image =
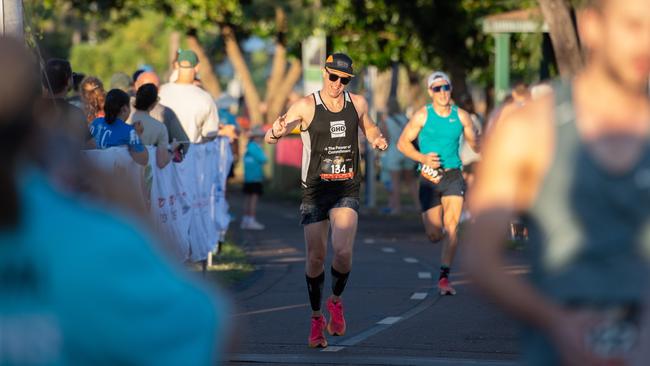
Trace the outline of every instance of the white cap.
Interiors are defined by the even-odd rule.
[[[450,86],[452,85],[450,79],[447,74],[441,71],[435,71],[428,77],[427,82],[427,87],[430,88],[431,86],[436,80],[441,79],[447,82]]]

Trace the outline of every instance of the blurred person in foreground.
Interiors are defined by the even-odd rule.
[[[141,165],[147,165],[149,157],[148,152],[144,147],[140,138],[144,130],[141,122],[135,122],[133,127],[125,122],[130,113],[129,97],[127,93],[119,89],[112,89],[107,94],[104,106],[105,116],[97,118],[91,123],[89,128],[91,133],[96,140],[97,148],[101,149],[105,149],[116,146],[127,146],[130,154],[134,161]]]
[[[646,91],[650,68],[650,0],[593,0],[586,3],[578,13],[579,35],[588,55],[586,67],[572,82],[559,82],[552,92],[514,111],[498,123],[487,142],[469,203],[477,219],[465,237],[468,267],[479,287],[505,309],[528,326],[523,339],[522,356],[528,365],[625,365],[635,352],[646,346],[639,343],[641,311],[648,305],[643,300],[648,288],[650,252],[650,102]],[[529,228],[532,269],[530,280],[504,274],[503,230],[513,216],[523,212]],[[650,359],[639,361],[647,365]]]
[[[88,200],[83,201],[59,190],[42,169],[41,162],[48,153],[41,142],[53,137],[42,126],[41,113],[49,112],[39,99],[39,75],[36,63],[22,43],[8,38],[0,38],[0,112],[0,150],[4,159],[0,171],[0,192],[4,200],[0,208],[0,328],[0,365],[65,365],[70,364],[115,365],[119,364],[146,365],[212,364],[218,361],[224,346],[224,327],[227,322],[225,302],[174,266],[155,249],[152,237],[143,230],[142,222],[112,206]],[[118,186],[119,179],[109,179],[101,183]]]

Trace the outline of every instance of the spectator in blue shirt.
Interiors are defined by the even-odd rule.
[[[148,152],[144,147],[140,140],[140,136],[143,131],[143,127],[140,123],[136,123],[132,126],[125,122],[130,113],[130,99],[127,93],[118,89],[112,89],[107,93],[104,105],[104,110],[105,116],[97,118],[90,124],[90,131],[96,142],[97,148],[104,149],[115,146],[127,145],[130,153],[135,162],[141,165],[146,165],[148,162]]]
[[[259,196],[263,194],[263,183],[264,177],[263,170],[263,166],[268,160],[260,144],[260,142],[265,133],[261,128],[257,127],[251,131],[244,158],[244,180],[243,191],[245,195],[244,214],[241,224],[241,228],[251,230],[263,230],[265,226],[256,220],[256,207]]]

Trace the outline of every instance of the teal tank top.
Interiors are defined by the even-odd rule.
[[[437,114],[432,104],[426,104],[427,118],[423,127],[418,136],[418,142],[421,153],[426,154],[433,152],[440,156],[442,167],[446,169],[462,168],[462,162],[459,155],[459,148],[460,138],[463,132],[463,126],[459,118],[457,106],[452,106],[449,116],[443,117]]]

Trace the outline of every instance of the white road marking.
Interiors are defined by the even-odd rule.
[[[375,243],[375,239],[369,238],[367,238],[363,240],[364,244],[371,244]]]
[[[394,324],[401,320],[403,318],[401,317],[387,317],[377,322],[377,324],[390,325]]]
[[[408,263],[417,263],[419,262],[418,259],[410,257],[405,257],[407,258],[403,258],[404,261]]]
[[[432,277],[432,276],[431,272],[418,272],[418,278],[421,279],[431,279]]]
[[[417,292],[413,294],[410,299],[415,300],[422,300],[426,298],[427,297],[427,293],[421,292]]]
[[[321,351],[324,352],[337,352],[341,350],[345,349],[345,347],[339,346],[328,346]]]
[[[394,253],[397,251],[393,248],[389,247],[384,247],[383,249],[382,247],[382,252],[387,253]]]

